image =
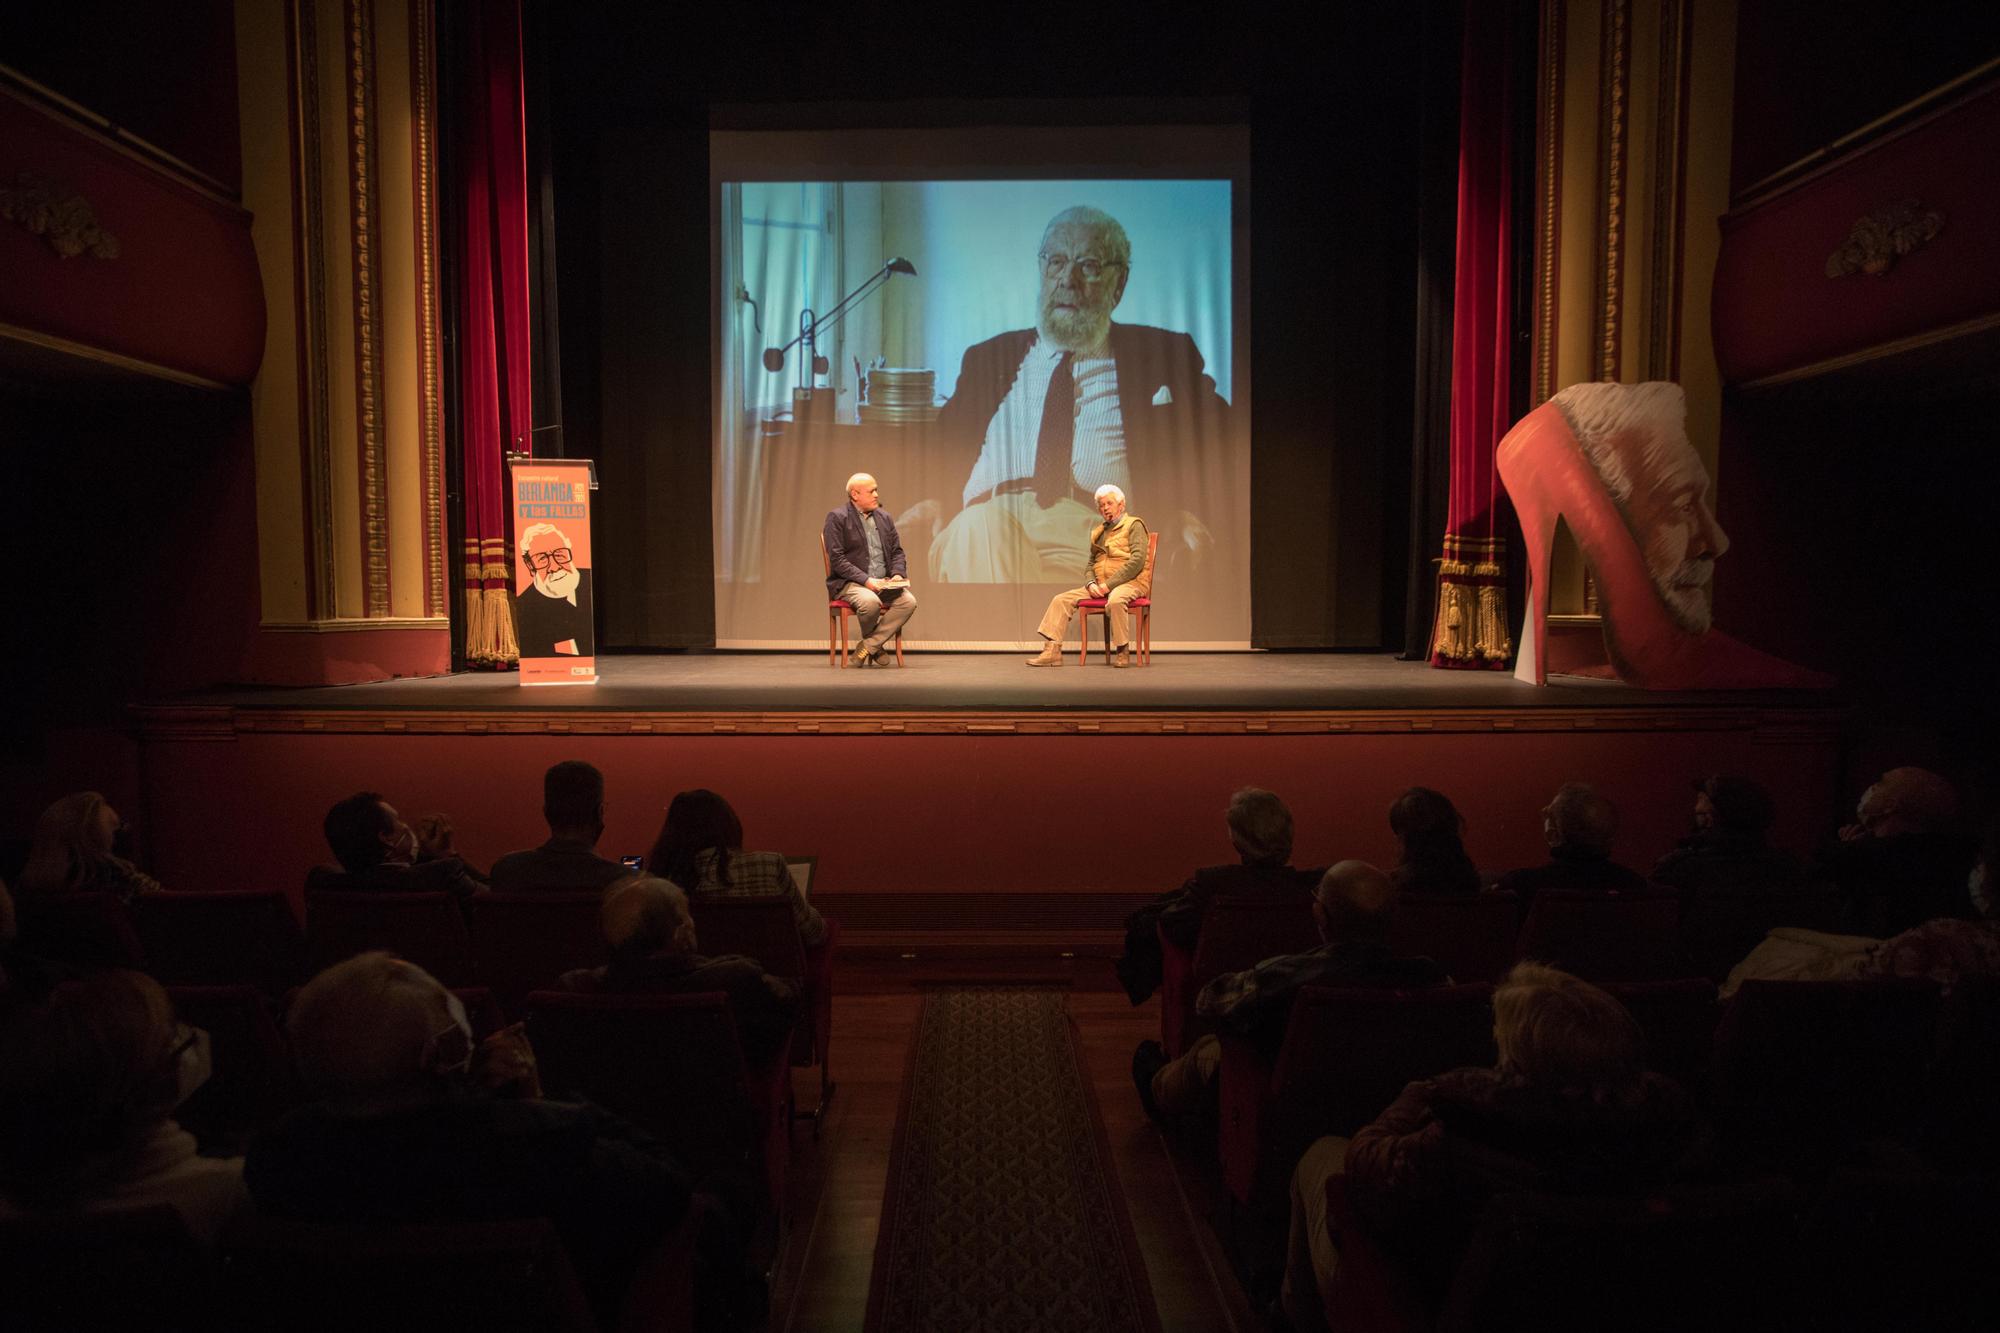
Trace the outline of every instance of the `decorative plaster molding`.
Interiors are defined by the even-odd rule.
[[[304,547],[307,557],[307,616],[333,612],[337,607],[337,561],[333,498],[328,310],[325,264],[324,183],[320,114],[318,15],[317,0],[292,0],[287,9],[293,151],[294,287],[298,307],[297,370],[299,388],[302,512],[305,518]]]
[[[63,185],[48,181],[29,171],[21,171],[12,186],[0,185],[0,219],[15,222],[43,239],[58,256],[65,260],[88,254],[96,259],[113,260],[120,254],[117,238],[99,225],[89,200]]]
[[[387,448],[383,418],[386,403],[382,359],[381,313],[378,301],[376,186],[379,160],[375,86],[376,51],[373,0],[344,0],[347,88],[350,231],[354,309],[355,382],[359,463],[363,605],[371,619],[391,614]]]
[[[1560,224],[1563,130],[1565,0],[1541,0],[1538,84],[1536,257],[1530,407],[1538,406],[1553,395],[1559,323]]]
[[[1617,382],[1622,372],[1622,335],[1629,75],[1631,39],[1629,0],[1603,0],[1599,101],[1599,217],[1597,290],[1598,344],[1598,379]]]
[[[1830,255],[1825,267],[1828,278],[1840,278],[1858,273],[1881,278],[1893,268],[1897,259],[1919,250],[1939,234],[1943,225],[1942,214],[1912,198],[1878,208],[1855,222],[1844,244]]]
[[[323,634],[394,630],[448,631],[451,625],[448,616],[433,617],[393,617],[339,618],[299,621],[261,621],[259,628],[266,632]]]
[[[418,345],[419,427],[425,614],[434,618],[448,615],[447,591],[441,363],[436,194],[437,126],[434,8],[429,2],[410,4],[413,191],[415,208]]]

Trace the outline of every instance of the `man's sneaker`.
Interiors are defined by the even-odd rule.
[[[847,663],[850,667],[859,668],[869,666],[875,659],[864,646],[857,646],[848,657]]]
[[[1148,1117],[1156,1123],[1167,1123],[1153,1096],[1152,1085],[1155,1076],[1169,1061],[1162,1045],[1158,1041],[1144,1040],[1136,1045],[1132,1060],[1132,1075],[1140,1102]]]
[[[1129,646],[1122,645],[1117,647],[1110,663],[1113,668],[1125,668],[1131,665],[1129,658]]]
[[[1061,644],[1049,639],[1044,645],[1039,654],[1026,660],[1027,664],[1033,667],[1060,667],[1063,662],[1063,652]]]

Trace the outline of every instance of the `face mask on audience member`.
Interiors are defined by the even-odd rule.
[[[475,1044],[469,1020],[459,996],[446,992],[446,1008],[451,1023],[431,1038],[433,1056],[430,1067],[439,1074],[465,1074],[470,1070]]]
[[[209,1033],[202,1029],[181,1024],[176,1047],[176,1094],[174,1103],[177,1108],[185,1103],[210,1079],[212,1071],[212,1051]]]

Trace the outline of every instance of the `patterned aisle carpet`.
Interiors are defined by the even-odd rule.
[[[1060,992],[1025,988],[953,989],[928,994],[915,1036],[895,1133],[873,1270],[866,1328],[872,1333],[1032,1333],[1158,1333],[1158,1315],[1082,1059],[1081,1046]]]

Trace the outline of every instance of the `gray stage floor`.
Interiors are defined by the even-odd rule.
[[[1149,667],[1114,670],[1094,655],[1088,668],[1077,665],[1074,652],[1060,669],[1030,669],[1023,654],[908,652],[904,668],[835,669],[822,653],[696,651],[599,658],[600,682],[593,686],[520,687],[514,673],[475,672],[344,686],[291,689],[245,687],[207,691],[168,702],[255,708],[723,710],[864,709],[1329,709],[1650,707],[1744,705],[1815,707],[1833,702],[1825,695],[1785,692],[1669,694],[1642,691],[1614,682],[1557,677],[1547,689],[1526,685],[1501,672],[1444,671],[1378,654],[1320,653],[1159,653]]]

